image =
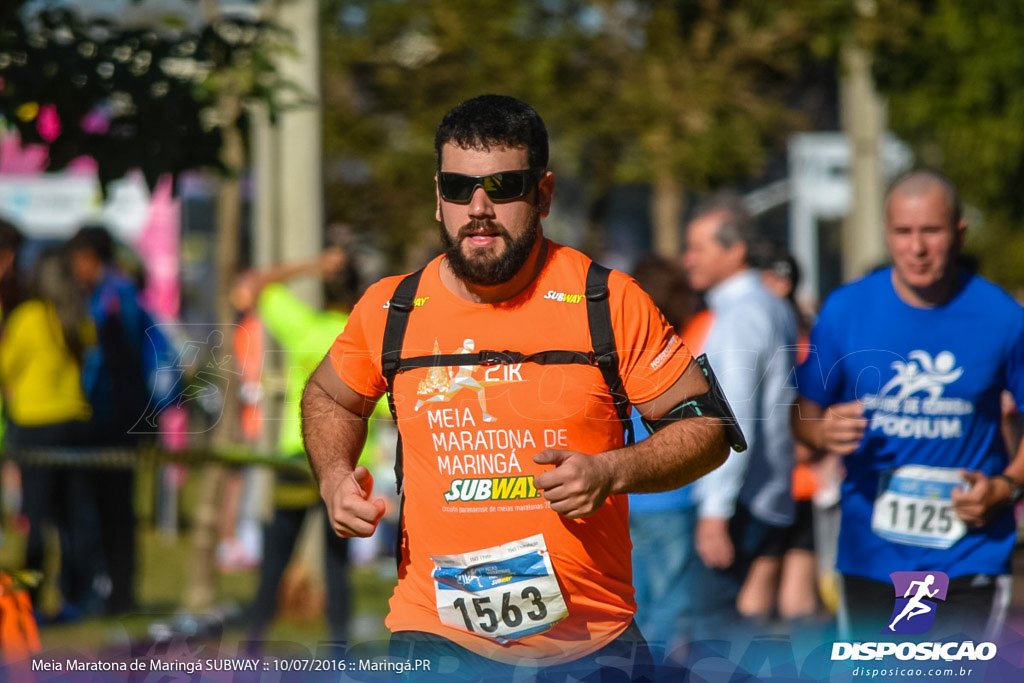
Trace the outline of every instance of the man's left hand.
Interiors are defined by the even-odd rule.
[[[970,488],[966,491],[955,489],[952,493],[952,499],[956,513],[967,524],[972,527],[979,527],[985,525],[989,513],[993,508],[1009,499],[1010,493],[1008,482],[998,477],[989,477],[980,472],[972,471],[964,471],[963,476]]]
[[[702,561],[708,568],[724,570],[733,564],[735,557],[735,548],[729,533],[729,520],[724,518],[708,517],[701,517],[698,521],[695,531],[695,548]]]
[[[548,470],[534,477],[534,486],[541,491],[553,510],[569,518],[585,517],[595,513],[611,492],[612,482],[611,473],[600,458],[568,450],[547,449],[534,456],[533,462],[543,465],[555,465],[554,469]]]

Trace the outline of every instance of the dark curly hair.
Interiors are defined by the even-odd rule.
[[[436,133],[435,146],[437,169],[441,170],[443,146],[452,143],[463,149],[517,148],[522,147],[527,148],[529,168],[547,168],[549,149],[547,129],[539,114],[528,104],[512,97],[487,93],[459,104],[445,115]]]

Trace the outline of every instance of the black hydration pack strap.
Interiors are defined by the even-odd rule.
[[[422,273],[421,269],[402,278],[389,303],[382,343],[382,354],[381,359],[384,376],[386,380],[386,394],[389,410],[397,427],[397,416],[394,401],[394,379],[398,372],[402,347],[410,313],[415,303],[415,296]],[[401,565],[404,530],[404,481],[403,448],[400,430],[396,429],[397,439],[394,469],[396,480],[396,492],[399,500],[398,531],[395,542],[396,564]]]
[[[395,418],[393,395],[394,379],[400,373],[416,368],[435,367],[511,364],[528,362],[538,364],[583,364],[598,367],[609,390],[616,412],[626,431],[629,443],[633,442],[630,415],[630,403],[618,371],[618,356],[613,335],[607,285],[610,270],[593,261],[588,269],[585,292],[589,327],[593,347],[592,351],[551,350],[525,354],[515,351],[482,350],[471,353],[449,354],[434,354],[403,358],[401,352],[409,315],[414,307],[416,290],[422,273],[422,269],[407,276],[399,283],[389,304],[382,345],[382,369],[386,382],[389,408]]]
[[[585,292],[589,324],[594,356],[598,367],[608,388],[617,414],[626,433],[626,443],[631,444],[636,441],[630,414],[630,402],[619,373],[618,356],[613,333],[610,307],[608,302],[609,292],[608,287],[609,269],[592,261],[587,273]]]
[[[539,364],[583,364],[597,367],[602,375],[626,435],[626,444],[634,443],[634,433],[630,415],[630,403],[618,370],[618,357],[612,328],[608,285],[609,269],[592,261],[587,273],[585,294],[590,334],[593,348],[589,351],[548,350],[527,354],[514,351],[481,350],[474,353],[448,354],[435,354],[403,358],[401,354],[410,313],[413,309],[422,269],[408,275],[400,281],[389,303],[382,343],[381,361],[389,410],[398,423],[394,400],[394,381],[398,374],[415,368],[480,365],[485,366],[528,362]],[[403,484],[403,464],[401,434],[399,429],[395,463],[397,491],[400,500],[399,547],[396,557],[401,558],[401,516],[404,505]]]

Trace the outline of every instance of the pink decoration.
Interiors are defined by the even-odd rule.
[[[83,131],[90,134],[101,135],[108,132],[110,125],[110,118],[107,111],[103,108],[98,106],[83,117],[80,124]]]
[[[47,142],[51,143],[59,137],[61,130],[60,120],[55,106],[51,104],[45,104],[40,107],[37,123],[37,128],[42,138]]]
[[[83,155],[75,158],[68,163],[67,170],[76,175],[96,175],[98,171],[98,164],[95,159],[87,155]]]
[[[15,129],[11,128],[4,132],[0,126],[0,174],[8,173],[15,174],[33,174],[43,172],[48,167],[48,146],[37,144],[21,145],[20,136]],[[81,156],[71,161],[67,166],[67,170],[78,175],[94,175],[97,171],[97,164],[91,157]]]
[[[181,406],[172,405],[163,411],[158,418],[162,444],[165,448],[171,451],[177,451],[184,450],[188,444],[188,415],[186,409]],[[183,472],[172,470],[179,477]]]
[[[178,201],[173,198],[171,177],[164,175],[151,194],[148,220],[135,245],[145,265],[147,276],[147,289],[142,293],[143,303],[156,318],[163,320],[173,320],[178,316],[180,303],[179,269],[180,261],[180,214]]]
[[[23,173],[28,174],[42,172],[48,163],[48,148],[43,145],[28,145],[23,147],[20,143],[20,136],[16,131],[12,130],[5,135],[0,132],[0,173]]]

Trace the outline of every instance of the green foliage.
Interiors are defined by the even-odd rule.
[[[236,17],[223,17],[194,34],[179,30],[128,29],[101,19],[84,20],[70,10],[57,8],[45,11],[25,21],[7,15],[0,31],[0,116],[18,129],[24,142],[49,144],[49,170],[59,170],[76,157],[88,154],[97,160],[101,184],[121,177],[131,168],[140,167],[151,187],[162,174],[204,167],[222,167],[220,155],[222,129],[243,123],[239,118],[225,119],[217,98],[226,93],[239,98],[262,100],[275,112],[279,95],[290,87],[278,77],[273,58],[291,48],[290,36],[268,23]],[[59,126],[40,124],[40,115],[59,120]]]
[[[524,98],[542,113],[552,134],[552,168],[561,175],[584,179],[586,202],[597,208],[613,183],[647,182],[668,173],[684,188],[702,190],[759,173],[768,150],[804,121],[791,104],[791,88],[807,63],[827,51],[828,42],[813,39],[835,23],[837,0],[825,2],[766,3],[762,0],[570,1],[425,0],[421,2],[334,0],[323,3],[325,145],[327,158],[363,160],[367,177],[328,172],[328,215],[380,236],[383,245],[396,262],[420,235],[433,235],[434,193],[431,175],[433,133],[444,112],[461,100],[490,91]]]
[[[1024,3],[987,0],[965,3],[953,0],[878,0],[875,16],[862,17],[862,37],[876,53],[876,79],[888,99],[891,128],[914,146],[920,164],[943,171],[959,185],[965,201],[985,215],[986,233],[971,243],[980,251],[982,271],[1015,288],[1024,285],[1019,249],[1006,249],[1007,241],[1015,245],[1024,217],[1024,124]]]

